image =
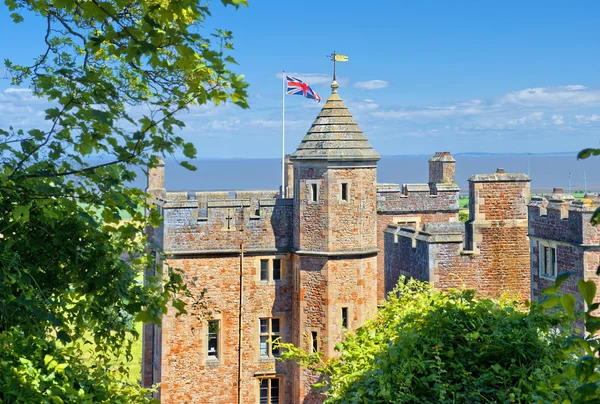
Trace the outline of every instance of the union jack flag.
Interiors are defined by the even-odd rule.
[[[287,95],[301,95],[310,99],[314,99],[318,104],[321,100],[321,97],[315,92],[304,82],[297,78],[286,75],[287,85]]]

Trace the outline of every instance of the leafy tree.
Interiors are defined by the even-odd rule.
[[[73,402],[138,402],[148,400],[144,390],[124,382],[123,369],[115,358],[130,357],[131,337],[137,337],[132,320],[157,321],[170,302],[183,311],[180,296],[186,292],[180,274],[169,270],[155,282],[144,286],[137,281],[141,272],[154,266],[154,257],[146,255],[145,225],[156,225],[159,219],[155,213],[146,219],[141,208],[146,204],[144,192],[126,185],[135,178],[135,168],[158,164],[155,155],[170,155],[181,149],[187,158],[195,157],[195,147],[175,134],[184,125],[175,115],[197,104],[232,102],[246,109],[246,82],[231,70],[232,33],[218,29],[212,36],[201,34],[203,24],[210,13],[205,1],[190,0],[4,0],[16,24],[27,18],[43,20],[45,51],[28,66],[4,61],[15,85],[27,85],[35,96],[49,100],[50,106],[45,112],[45,123],[36,128],[0,128],[0,402],[52,403]],[[221,0],[222,4],[237,7],[247,0]],[[96,346],[93,354],[86,353],[90,341]],[[120,223],[125,214],[132,220]],[[180,164],[192,168],[185,160]]]
[[[314,387],[328,387],[326,403],[443,403],[546,402],[561,398],[569,393],[569,385],[562,386],[562,391],[551,390],[544,382],[549,378],[558,374],[568,356],[561,348],[560,342],[564,340],[564,334],[555,330],[565,317],[559,312],[547,316],[539,306],[529,310],[515,302],[476,298],[474,291],[467,290],[446,292],[433,289],[428,284],[410,280],[405,284],[401,282],[379,311],[378,317],[349,335],[336,348],[340,353],[339,357],[324,362],[319,354],[308,354],[289,344],[283,344],[287,349],[284,359],[292,359],[322,374],[324,382]]]
[[[548,288],[543,291],[544,298],[540,302],[541,306],[550,309],[558,307],[564,310],[575,325],[573,334],[564,342],[563,347],[566,354],[575,359],[568,362],[562,367],[562,371],[547,381],[548,389],[558,391],[566,388],[571,391],[565,403],[595,403],[600,402],[600,339],[598,335],[600,328],[600,317],[597,312],[600,304],[595,302],[597,289],[596,284],[593,280],[578,280],[578,287],[579,293],[586,306],[584,310],[579,311],[575,294],[559,294],[561,284],[571,276],[574,272],[566,272],[559,275],[556,280],[554,286]],[[584,325],[584,330],[577,328],[578,323]]]

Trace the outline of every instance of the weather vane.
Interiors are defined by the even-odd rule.
[[[338,54],[334,51],[331,55],[327,55],[333,63],[333,79],[335,82],[336,78],[336,62],[347,62],[348,60],[348,56],[340,54]]]

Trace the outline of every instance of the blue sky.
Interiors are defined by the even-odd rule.
[[[235,38],[236,71],[245,74],[250,85],[250,110],[243,111],[233,105],[199,107],[180,117],[187,125],[182,134],[196,144],[200,157],[278,157],[281,152],[281,81],[276,74],[284,69],[303,79],[325,99],[330,92],[332,65],[325,56],[334,50],[349,56],[349,62],[338,65],[339,92],[374,147],[382,154],[430,154],[439,149],[454,152],[540,152],[573,151],[589,146],[597,146],[600,139],[600,3],[596,1],[401,1],[305,0],[301,1],[249,0],[250,6],[236,11],[213,0],[213,17],[207,22],[207,30],[216,27],[232,30]],[[42,26],[32,19],[16,26],[10,22],[6,7],[0,8],[0,57],[26,62],[41,52]],[[44,100],[35,100],[25,91],[8,88],[8,80],[0,80],[0,128],[9,125],[35,126],[45,105]],[[296,95],[286,99],[286,152],[293,152],[318,112],[320,105]]]

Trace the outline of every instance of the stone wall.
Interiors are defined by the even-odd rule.
[[[575,272],[561,286],[561,291],[568,293],[574,293],[578,300],[579,309],[584,309],[584,301],[579,297],[577,282],[582,279],[595,281],[600,290],[600,278],[595,274],[600,262],[600,229],[590,223],[593,213],[600,204],[600,199],[595,195],[588,195],[583,199],[575,201],[556,189],[551,198],[534,197],[529,204],[530,267],[531,273],[531,294],[533,300],[539,300],[542,296],[542,291],[554,284],[555,278],[541,273],[540,266],[540,249],[541,245],[547,246],[555,250],[556,260],[556,275],[567,272]]]
[[[220,403],[227,404],[237,402],[238,358],[238,328],[240,280],[239,276],[240,256],[232,255],[169,259],[168,265],[182,269],[191,292],[197,297],[206,288],[206,304],[211,313],[207,314],[188,306],[188,314],[177,317],[172,309],[163,317],[162,336],[162,374],[161,399],[163,403]],[[281,321],[281,331],[284,342],[292,339],[291,295],[292,291],[292,280],[289,256],[276,256],[284,259],[281,281],[259,281],[259,259],[273,259],[274,255],[246,256],[243,261],[243,272],[244,276],[242,320],[242,403],[255,402],[258,392],[259,376],[282,376],[281,391],[283,402],[292,402],[292,380],[287,375],[290,371],[291,364],[278,362],[272,357],[261,357],[259,349],[259,318],[278,317]],[[221,323],[219,360],[212,360],[207,357],[207,319],[218,319]]]
[[[295,168],[294,176],[295,180],[294,209],[295,233],[297,237],[294,241],[294,249],[304,251],[357,251],[376,248],[376,171],[374,167],[325,167],[301,165]],[[347,200],[342,199],[342,183],[347,187]],[[313,200],[313,184],[317,185],[318,195],[317,201]]]
[[[292,239],[292,200],[275,198],[276,191],[260,191],[256,192],[235,192],[235,198],[230,198],[227,192],[213,193],[196,193],[189,196],[166,194],[169,199],[163,206],[164,226],[164,248],[166,252],[185,252],[237,250],[241,242],[245,243],[248,250],[288,251],[291,247]],[[186,199],[191,196],[195,199]]]
[[[458,222],[459,199],[459,189],[456,185],[446,186],[445,190],[440,185],[438,193],[433,195],[434,189],[427,184],[405,184],[401,187],[397,184],[378,184],[377,191],[377,241],[379,250],[378,257],[378,286],[377,295],[380,302],[385,298],[386,294],[394,288],[398,277],[386,272],[384,253],[386,249],[385,240],[385,229],[390,225],[397,225],[401,226],[410,225],[419,229],[426,223],[444,222]],[[432,184],[436,186],[441,184]]]
[[[470,207],[470,221],[464,225],[460,223],[427,223],[421,228],[389,225],[384,232],[385,253],[384,266],[386,283],[393,284],[401,274],[432,282],[435,286],[443,289],[464,287],[477,290],[481,295],[498,296],[503,293],[510,293],[524,300],[529,299],[529,252],[527,236],[527,222],[526,197],[529,193],[529,178],[521,174],[500,173],[472,176],[469,185],[473,203]]]
[[[311,351],[312,331],[317,333],[319,350],[328,358],[337,355],[334,348],[336,344],[342,340],[345,332],[353,331],[376,314],[377,307],[376,290],[376,267],[377,263],[375,253],[364,256],[310,257],[306,256],[294,256],[294,266],[298,273],[299,285],[293,299],[296,308],[294,312],[298,319],[293,322],[299,326],[294,332],[293,342],[306,351]],[[293,402],[304,403],[321,403],[324,397],[309,386],[317,381],[319,376],[305,369],[298,369],[298,385],[294,387],[295,394]],[[347,309],[348,326],[346,330],[342,328],[342,308]]]

